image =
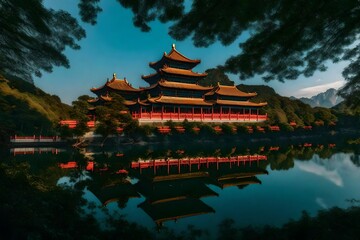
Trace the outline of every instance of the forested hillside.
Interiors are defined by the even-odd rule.
[[[31,84],[16,78],[9,80],[0,75],[0,142],[6,141],[9,135],[18,134],[32,135],[34,134],[38,135],[40,134],[45,135],[50,134],[54,125],[58,122],[60,118],[68,118],[69,114],[70,106],[63,104],[58,96],[48,94]]]
[[[332,113],[330,109],[319,107],[313,108],[309,105],[304,103],[299,100],[293,100],[287,97],[283,97],[278,94],[270,87],[262,85],[258,86],[239,84],[241,85],[236,86],[242,91],[247,92],[256,92],[259,94],[251,100],[257,102],[263,102],[265,101],[269,104],[263,110],[268,113],[270,123],[288,123],[294,121],[299,125],[312,125],[315,121],[319,121],[325,124],[336,121],[336,116]]]
[[[250,100],[256,102],[266,102],[269,104],[262,109],[269,115],[269,124],[287,124],[290,122],[295,121],[299,126],[308,125],[312,125],[316,121],[321,124],[328,124],[337,120],[337,118],[330,109],[319,107],[313,108],[309,105],[304,103],[299,100],[293,100],[287,97],[281,96],[275,92],[275,90],[270,87],[263,85],[247,85],[241,84],[237,86],[239,90],[246,92],[255,92],[259,94]],[[218,83],[225,85],[232,85],[234,84],[223,71],[220,67],[207,70],[208,76],[198,83],[204,86],[214,86]]]

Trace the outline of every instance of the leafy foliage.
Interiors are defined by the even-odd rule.
[[[234,82],[230,80],[226,74],[225,75],[224,71],[222,67],[216,67],[218,68],[214,68],[206,70],[207,75],[208,74],[205,78],[200,80],[198,83],[202,86],[215,86],[218,84],[230,86],[234,86]]]
[[[181,40],[191,37],[195,45],[201,47],[206,47],[218,41],[225,45],[231,44],[244,34],[248,36],[245,41],[240,44],[240,50],[239,54],[228,59],[224,65],[226,71],[240,75],[240,79],[248,79],[256,75],[262,76],[265,81],[276,80],[283,81],[296,79],[301,75],[308,77],[313,75],[315,71],[326,71],[326,64],[330,61],[336,63],[343,59],[350,62],[343,72],[343,76],[348,82],[340,93],[347,101],[348,105],[355,107],[360,103],[360,44],[357,42],[360,30],[358,23],[360,19],[360,7],[357,0],[311,1],[300,0],[264,1],[258,0],[246,1],[194,0],[189,10],[185,11],[185,1],[138,1],[118,0],[123,7],[131,9],[134,13],[133,24],[145,32],[150,30],[149,23],[157,19],[163,22],[171,22],[169,33],[174,39]]]
[[[96,132],[106,137],[112,134],[116,134],[117,128],[122,126],[132,121],[131,116],[127,113],[125,114],[121,111],[129,111],[123,103],[124,99],[119,95],[115,93],[110,93],[112,100],[104,103],[104,105],[96,107],[96,115],[99,122],[97,126]],[[131,127],[129,127],[129,131],[131,131]]]
[[[9,135],[14,134],[44,134],[44,135],[52,131],[53,123],[57,123],[62,118],[68,118],[69,116],[70,107],[62,103],[61,102],[59,97],[50,95],[45,93],[31,84],[19,79],[14,78],[10,81],[0,76],[0,128],[1,136],[5,138]],[[6,139],[0,139],[0,141],[4,141]]]
[[[81,47],[75,42],[85,37],[85,31],[79,26],[77,21],[68,13],[64,11],[57,11],[50,9],[46,9],[43,5],[41,0],[29,0],[25,1],[19,0],[0,0],[0,24],[2,30],[0,36],[0,73],[8,77],[12,76],[16,76],[31,83],[33,74],[41,77],[41,71],[51,72],[54,66],[60,66],[69,67],[69,61],[63,53],[66,47],[77,49]]]
[[[77,136],[83,136],[89,129],[86,123],[90,120],[88,116],[88,113],[90,105],[88,102],[89,99],[91,99],[90,96],[84,95],[81,96],[79,96],[77,100],[72,102],[72,108],[70,112],[71,119],[75,119],[78,122],[75,128],[72,132]],[[66,131],[62,133],[65,133],[66,136]]]
[[[80,14],[82,21],[87,22],[93,25],[96,24],[96,20],[98,13],[99,13],[103,10],[97,5],[100,0],[80,0],[80,2],[78,5],[80,11],[79,15]]]
[[[270,124],[287,124],[292,121],[295,121],[299,126],[313,124],[316,120],[320,120],[328,124],[337,120],[336,116],[328,109],[319,107],[317,108],[312,108],[308,105],[298,100],[293,100],[287,97],[283,97],[279,95],[270,87],[264,85],[260,86],[239,84],[237,87],[242,91],[247,92],[256,92],[259,94],[251,101],[258,102],[266,102],[269,104],[263,109],[269,116]],[[224,72],[224,68],[218,67],[219,68],[207,70],[208,76],[200,81],[200,85],[207,86],[215,85],[219,83],[223,85],[234,85],[234,82],[230,80]],[[289,127],[288,125],[284,125],[284,127]]]
[[[327,123],[333,122],[337,120],[337,117],[332,113],[330,109],[323,108],[319,107],[315,108],[311,108],[310,105],[304,103],[299,100],[293,100],[287,97],[283,97],[279,95],[270,87],[262,85],[261,86],[249,85],[244,85],[242,84],[237,86],[241,91],[248,92],[257,92],[259,95],[252,99],[255,102],[266,102],[269,104],[263,110],[268,113],[270,124],[288,123],[294,120],[299,126],[308,125],[312,125],[317,120],[321,120]]]

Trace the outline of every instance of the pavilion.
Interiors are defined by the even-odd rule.
[[[218,84],[217,86],[202,86],[197,83],[206,77],[208,73],[199,73],[192,71],[201,61],[188,58],[176,50],[174,43],[169,54],[165,52],[160,60],[151,63],[148,65],[156,71],[153,74],[142,76],[142,79],[150,85],[147,87],[135,88],[125,79],[117,79],[114,73],[112,80],[107,80],[103,86],[90,89],[98,98],[88,101],[95,106],[101,104],[106,101],[111,101],[110,93],[114,92],[120,95],[124,98],[124,103],[128,108],[133,118],[138,119],[140,123],[153,122],[164,122],[169,120],[176,121],[183,121],[186,119],[190,121],[213,122],[259,122],[267,120],[267,115],[261,112],[261,108],[267,105],[266,101],[258,103],[250,101],[258,93],[246,93],[241,91],[235,86],[227,86]]]

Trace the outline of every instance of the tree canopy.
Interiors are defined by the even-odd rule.
[[[19,77],[26,81],[32,82],[32,75],[41,76],[41,71],[51,72],[54,66],[60,66],[69,67],[69,62],[67,58],[63,53],[66,47],[77,49],[81,48],[76,42],[85,36],[85,31],[78,23],[76,19],[67,12],[63,11],[56,11],[52,9],[48,9],[44,7],[41,0],[0,0],[0,24],[1,28],[0,39],[0,73],[8,77],[13,76]]]
[[[222,66],[227,71],[238,75],[243,80],[259,75],[266,81],[276,80],[283,81],[296,79],[300,76],[309,77],[317,71],[325,71],[329,62],[349,61],[342,74],[348,83],[339,92],[353,107],[360,103],[360,53],[359,34],[360,6],[357,0],[306,1],[280,0],[244,0],[240,1],[232,0],[225,1],[215,0],[193,0],[191,6],[183,0],[141,0],[137,1],[125,0],[116,0],[125,8],[130,9],[133,13],[133,23],[143,31],[151,31],[150,22],[157,20],[163,23],[170,22],[169,35],[178,41],[191,37],[195,46],[205,47],[219,41],[225,46],[239,40],[240,35],[246,36],[245,40],[239,43],[239,53],[229,58]],[[76,41],[84,37],[85,33],[74,18],[64,11],[56,11],[44,8],[41,0],[0,0],[0,23],[2,27],[0,38],[0,73],[22,75],[29,79],[33,73],[40,75],[40,70],[51,71],[53,66],[70,66],[63,52],[66,46],[77,49]],[[82,21],[95,25],[100,8],[100,0],[79,0],[79,11]]]
[[[208,74],[205,78],[200,80],[198,83],[199,85],[206,86],[215,86],[218,84],[230,86],[234,86],[234,82],[230,80],[221,67],[219,67],[215,68],[207,69],[206,72]]]
[[[360,17],[360,6],[358,0],[307,1],[303,0],[295,1],[289,0],[271,1],[257,0],[230,1],[210,0],[194,0],[189,10],[185,10],[186,3],[182,1],[144,1],[117,0],[123,7],[131,9],[134,15],[133,19],[134,25],[145,31],[150,31],[150,22],[156,20],[163,22],[170,22],[169,32],[170,36],[177,40],[183,40],[190,36],[197,47],[206,47],[218,41],[227,46],[235,41],[242,35],[250,35],[244,42],[239,43],[239,54],[231,57],[223,64],[226,71],[236,74],[243,80],[259,75],[266,81],[275,80],[283,81],[296,79],[302,75],[309,78],[316,71],[325,71],[329,62],[350,61],[342,74],[347,82],[339,93],[353,106],[360,104],[360,45],[358,41],[360,28],[358,24]]]

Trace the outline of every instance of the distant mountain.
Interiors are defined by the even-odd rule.
[[[312,124],[316,121],[321,121],[325,123],[336,121],[336,116],[332,114],[331,110],[329,109],[319,107],[317,108],[313,108],[308,104],[296,99],[292,99],[288,97],[281,96],[275,92],[273,88],[263,85],[248,85],[240,84],[236,87],[243,92],[256,92],[258,95],[250,100],[256,102],[268,102],[267,106],[263,108],[263,111],[267,113],[269,117],[269,124],[288,124],[293,121],[296,122],[299,126]],[[198,84],[205,86],[215,85],[219,83],[223,85],[233,85],[233,81],[231,81],[221,68],[207,70],[208,76],[201,82]]]
[[[306,97],[299,98],[299,100],[313,107],[319,107],[317,106],[323,107],[330,108],[338,104],[344,100],[339,96],[337,94],[337,90],[332,88],[330,90],[329,88],[326,92],[320,93],[310,98],[304,98]],[[296,99],[295,97],[291,97],[291,99]]]
[[[258,95],[251,100],[258,102],[266,102],[269,104],[263,109],[268,115],[270,124],[287,124],[293,121],[297,123],[297,125],[312,125],[316,121],[321,121],[326,124],[333,121],[336,121],[336,116],[332,114],[331,110],[321,107],[313,108],[309,105],[297,99],[291,99],[288,97],[281,96],[275,92],[275,90],[268,86],[262,85],[254,86],[256,85],[245,85],[241,84],[236,86],[238,89],[245,92],[256,92]]]

